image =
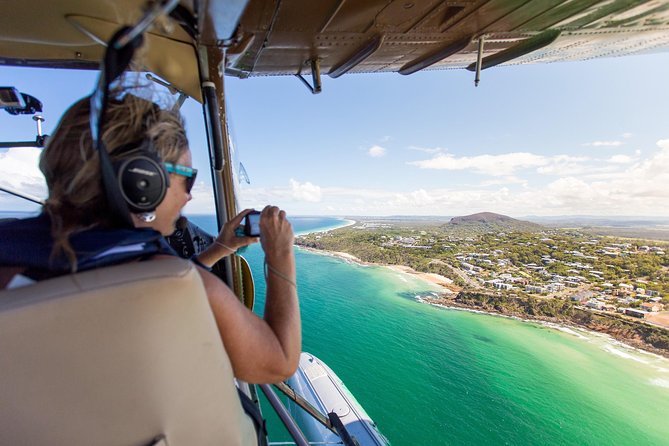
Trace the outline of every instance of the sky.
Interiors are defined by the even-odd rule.
[[[406,76],[395,74],[352,74],[333,79],[323,76],[323,93],[313,96],[296,77],[225,78],[230,129],[235,149],[235,167],[241,161],[251,182],[238,184],[241,208],[275,204],[295,215],[374,216],[403,215],[455,216],[487,211],[516,217],[582,215],[605,216],[669,216],[669,89],[663,79],[669,79],[669,53],[575,62],[499,67],[483,71],[480,86],[474,87],[474,74],[464,70],[428,71]],[[45,132],[51,132],[69,103],[91,92],[95,82],[95,72],[86,72],[0,67],[0,82],[35,96],[44,102]],[[213,213],[205,134],[200,105],[189,99],[183,107],[195,166],[201,171],[186,213]],[[44,198],[46,190],[37,167],[38,149],[0,149],[0,184]],[[36,126],[29,115],[16,117],[0,113],[0,140],[33,140]],[[33,207],[0,192],[0,209],[20,210]]]

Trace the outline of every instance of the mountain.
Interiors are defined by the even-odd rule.
[[[456,226],[482,230],[486,232],[501,231],[532,232],[540,231],[544,229],[541,225],[517,219],[507,216],[490,212],[483,212],[464,216],[453,217],[450,221],[447,226]]]

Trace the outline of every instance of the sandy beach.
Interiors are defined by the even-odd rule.
[[[626,339],[617,339],[604,331],[595,331],[576,324],[571,324],[564,321],[546,317],[524,317],[528,315],[516,315],[487,311],[458,304],[453,300],[459,291],[458,287],[454,285],[452,280],[439,274],[419,272],[410,267],[402,265],[391,265],[366,262],[348,253],[322,250],[300,246],[299,248],[304,250],[322,255],[327,255],[364,266],[376,266],[388,268],[396,272],[408,274],[440,287],[442,291],[442,295],[438,297],[420,298],[420,302],[434,306],[448,309],[466,311],[515,319],[527,322],[539,323],[555,329],[564,331],[576,329],[599,335],[608,336],[611,340],[632,349],[637,350],[667,358],[669,355],[664,351]]]
[[[453,281],[447,277],[434,273],[429,273],[419,272],[410,267],[401,265],[391,265],[365,262],[353,255],[347,253],[322,250],[301,246],[299,248],[304,250],[322,255],[327,255],[338,258],[364,266],[376,266],[383,267],[402,273],[409,274],[427,282],[440,286],[443,293],[455,293],[454,288]]]
[[[441,275],[434,273],[419,272],[410,267],[402,265],[395,265],[371,263],[363,261],[355,256],[344,252],[339,252],[315,249],[303,246],[298,247],[311,252],[335,257],[364,266],[378,266],[388,268],[397,272],[409,274],[417,277],[422,280],[441,287],[443,292],[447,294],[451,294],[459,292],[459,288],[455,286],[453,280]],[[312,233],[328,232],[332,230],[354,225],[358,222],[354,220],[347,219],[343,225],[338,227],[324,230],[306,232],[298,235],[302,235]]]
[[[378,265],[391,269],[391,270],[408,274],[415,276],[423,280],[442,287],[444,293],[455,293],[453,280],[441,275],[434,273],[429,273],[419,272],[407,266],[397,265]]]
[[[298,232],[294,235],[298,236],[310,234],[325,233],[336,229],[340,229],[346,227],[354,225],[357,223],[355,220],[348,219],[344,219],[344,223],[341,225],[334,227],[323,229],[314,230],[310,230],[299,232]]]

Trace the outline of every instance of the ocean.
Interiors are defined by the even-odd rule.
[[[381,267],[363,266],[296,248],[299,293],[303,324],[303,348],[325,361],[342,379],[394,446],[411,445],[669,445],[669,360],[625,346],[604,335],[464,311],[439,308],[418,302],[417,298],[435,291],[434,286],[412,276]],[[262,251],[255,245],[242,254],[251,264],[257,288],[256,311],[261,312],[265,289],[262,273]],[[295,233],[329,229],[346,224],[342,219],[292,218]],[[272,441],[289,440],[276,421],[269,415],[269,428]],[[214,219],[196,216],[190,219],[211,231]]]
[[[435,286],[409,275],[381,267],[357,265],[341,259],[296,248],[297,280],[303,324],[303,349],[325,361],[340,377],[394,446],[417,445],[669,445],[669,360],[625,346],[606,336],[595,333],[464,311],[439,308],[418,302],[420,298],[436,291]],[[257,289],[256,312],[262,313],[265,290],[262,268],[263,252],[256,244],[242,254],[251,265]],[[296,233],[333,229],[351,222],[335,218],[297,217],[290,220]],[[277,418],[265,407],[271,441],[278,442],[290,440]],[[194,215],[189,219],[213,234],[216,228],[214,216]]]

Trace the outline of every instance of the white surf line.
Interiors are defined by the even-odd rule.
[[[543,326],[570,334],[586,342],[590,342],[595,340],[595,338],[601,338],[606,344],[599,346],[606,352],[625,359],[628,359],[651,366],[661,371],[663,367],[654,366],[648,361],[644,359],[636,357],[613,347],[618,346],[638,354],[651,356],[654,360],[667,361],[665,357],[624,343],[614,338],[608,334],[586,329],[581,327],[563,325],[552,322],[522,318],[517,316],[494,313],[470,308],[451,306],[428,302],[422,298],[417,298],[416,301],[440,308],[452,310],[464,311],[472,313],[481,314],[518,320],[517,321],[538,324]],[[587,336],[578,333],[578,330],[589,335]]]
[[[324,233],[334,230],[354,225],[357,223],[355,220],[345,219],[340,219],[344,221],[341,225],[323,229],[311,230],[307,230],[299,232],[294,235],[298,236],[307,235],[311,234]],[[321,217],[324,218],[338,218],[336,217]],[[315,218],[321,218],[320,216]]]

